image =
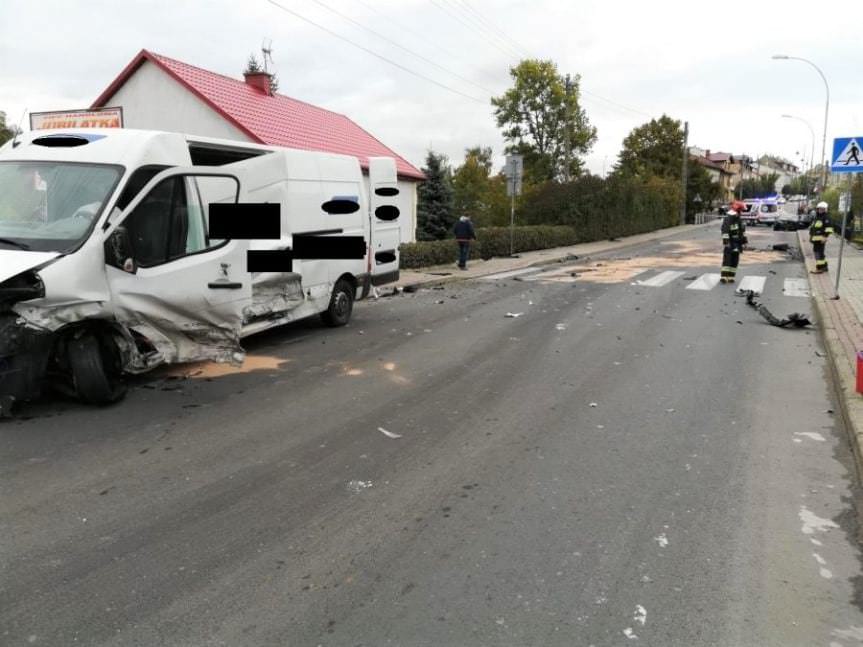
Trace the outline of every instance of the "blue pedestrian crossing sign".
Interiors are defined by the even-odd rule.
[[[857,137],[834,138],[833,153],[831,160],[831,172],[836,173],[859,172],[863,172],[863,147],[860,146],[863,141],[863,136]]]

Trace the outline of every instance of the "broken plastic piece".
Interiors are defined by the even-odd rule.
[[[379,431],[383,434],[389,438],[393,439],[397,439],[403,437],[399,434],[397,434],[393,432],[391,432],[381,427],[378,427],[378,431]]]
[[[594,402],[592,402],[588,404],[590,405],[588,406],[593,407],[598,407],[598,403]]]
[[[518,313],[507,312],[505,316],[507,318],[516,318],[523,315],[524,314],[520,312]]]

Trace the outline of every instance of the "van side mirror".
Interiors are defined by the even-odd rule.
[[[134,251],[132,247],[131,240],[127,229],[121,225],[115,228],[105,243],[105,258],[107,264],[132,274],[137,273],[137,264],[134,258]]]

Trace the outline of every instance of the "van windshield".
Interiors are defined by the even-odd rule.
[[[15,247],[37,251],[51,251],[64,252],[76,248],[88,234],[120,178],[122,168],[104,165],[58,162],[0,162],[0,248]]]

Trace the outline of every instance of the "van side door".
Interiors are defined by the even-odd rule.
[[[251,301],[251,281],[246,265],[247,240],[213,240],[209,234],[209,205],[216,202],[239,203],[242,189],[240,175],[208,167],[171,168],[156,175],[121,213],[110,220],[105,235],[106,270],[115,318],[129,330],[151,357],[148,365],[202,360],[240,361],[243,351],[239,343],[244,309]]]

